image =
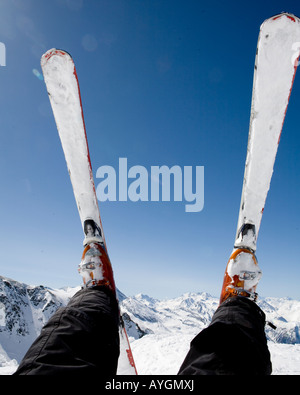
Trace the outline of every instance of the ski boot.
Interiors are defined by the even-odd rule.
[[[104,245],[99,243],[91,243],[86,246],[84,250],[81,262],[78,269],[80,275],[82,276],[84,285],[85,287],[104,286],[108,287],[113,293],[116,293],[116,287],[115,285],[112,267]]]
[[[237,296],[241,296],[246,297],[256,302],[257,297],[256,288],[258,283],[262,276],[262,272],[258,265],[254,252],[247,248],[235,248],[229,259],[225,272],[222,290],[220,300],[220,304],[230,297]]]

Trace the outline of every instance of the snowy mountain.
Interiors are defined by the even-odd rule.
[[[147,334],[151,333],[178,332],[196,334],[210,323],[213,314],[218,306],[219,300],[206,293],[188,293],[177,298],[169,300],[161,301],[153,299],[148,296],[140,294],[134,297],[128,297],[124,299],[121,305],[123,311],[127,313],[143,332]],[[288,298],[261,298],[258,302],[258,304],[266,314],[268,321],[277,327],[275,331],[270,325],[266,325],[266,332],[268,340],[278,343],[289,344],[300,344],[300,301],[293,300]]]
[[[20,361],[30,345],[40,332],[43,326],[58,307],[65,305],[68,301],[71,295],[75,293],[77,289],[65,288],[67,289],[54,290],[41,286],[31,286],[0,276],[0,367],[9,369],[17,365]]]
[[[137,368],[140,374],[176,374],[188,350],[190,341],[202,329],[208,325],[218,305],[218,299],[206,293],[187,293],[177,298],[161,301],[142,294],[130,298],[119,292],[122,313],[130,339]],[[0,374],[11,374],[17,367],[25,352],[36,337],[45,323],[58,307],[66,305],[71,296],[81,288],[52,289],[42,286],[31,286],[0,276]],[[268,320],[277,326],[276,331],[267,325],[266,330],[273,363],[273,370],[275,374],[300,374],[300,366],[299,356],[300,348],[300,301],[293,300],[286,298],[267,298],[259,300],[259,304],[266,314]]]

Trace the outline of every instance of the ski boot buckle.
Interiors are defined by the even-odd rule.
[[[257,301],[258,295],[256,292],[250,292],[242,288],[232,287],[233,286],[228,286],[226,289],[226,293],[227,291],[230,295],[231,296],[239,296],[246,297],[251,300],[255,302]]]

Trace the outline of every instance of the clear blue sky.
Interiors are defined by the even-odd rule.
[[[6,67],[0,67],[0,111],[1,115],[0,144],[0,241],[1,245],[0,274],[26,283],[47,285],[52,287],[75,286],[82,282],[77,270],[82,251],[82,231],[66,166],[44,83],[33,72],[34,68],[40,72],[40,56],[52,47],[65,49],[73,55],[79,78],[94,174],[101,165],[117,166],[119,157],[128,157],[128,166],[140,165],[149,168],[156,165],[205,166],[205,206],[200,213],[185,213],[184,202],[106,202],[100,204],[102,220],[118,288],[129,296],[141,292],[160,298],[178,296],[187,291],[206,291],[218,297],[226,264],[233,246],[239,208],[246,153],[255,52],[260,24],[267,18],[282,11],[287,11],[300,16],[300,3],[288,0],[243,2],[239,1],[152,0],[0,0],[0,41],[6,45]],[[270,191],[266,205],[259,236],[257,255],[263,274],[258,291],[262,296],[288,296],[300,299],[300,262],[299,258],[300,222],[299,198],[300,146],[299,119],[300,97],[300,75],[297,74],[283,131]]]

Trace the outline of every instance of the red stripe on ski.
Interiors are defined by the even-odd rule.
[[[296,22],[295,18],[293,16],[283,13],[283,14],[276,16],[271,20],[276,20],[282,17],[283,16],[285,16],[294,22]]]
[[[67,53],[65,51],[59,50],[55,49],[57,50],[54,50],[51,52],[46,53],[45,55],[45,59],[48,60],[54,55],[60,54],[61,55],[65,56]]]
[[[134,360],[132,352],[130,346],[130,344],[127,333],[124,326],[124,332],[128,345],[129,349],[126,349],[127,356],[130,364],[134,369],[136,375],[138,375],[138,374]]]

